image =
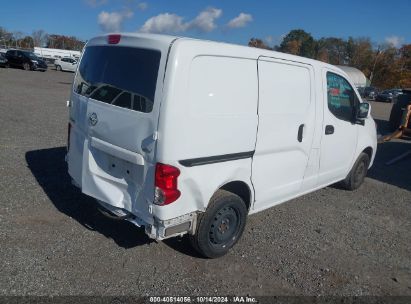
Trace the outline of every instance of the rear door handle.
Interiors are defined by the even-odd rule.
[[[298,140],[300,142],[302,142],[303,136],[304,124],[301,124],[298,129],[297,141]]]
[[[330,125],[326,125],[325,129],[325,133],[326,135],[330,135],[334,133],[334,126]]]

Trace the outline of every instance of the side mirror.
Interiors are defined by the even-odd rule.
[[[359,124],[364,125],[364,119],[365,119],[369,116],[370,110],[371,107],[369,103],[365,102],[361,102],[363,103],[359,103],[359,105],[356,117],[356,123]]]

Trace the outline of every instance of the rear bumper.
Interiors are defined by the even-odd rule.
[[[160,220],[154,217],[154,221],[151,225],[136,215],[129,212],[123,209],[117,208],[98,200],[97,201],[100,206],[108,212],[102,212],[103,215],[120,220],[126,220],[130,222],[139,227],[145,227],[145,233],[152,239],[158,240],[162,240],[173,237],[183,235],[187,233],[193,234],[196,226],[197,217],[197,213],[191,213],[175,218],[168,220]]]
[[[155,218],[154,224],[145,226],[145,231],[148,236],[153,239],[159,240],[163,240],[169,238],[177,236],[181,236],[187,233],[194,234],[197,220],[197,213],[190,213],[179,217],[168,220],[159,220]]]

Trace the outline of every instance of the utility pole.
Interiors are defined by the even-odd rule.
[[[383,52],[380,48],[380,46],[378,46],[377,53],[373,66],[373,67],[370,77],[370,87],[371,85],[374,77],[374,73],[375,69],[378,59],[378,58],[384,51]]]

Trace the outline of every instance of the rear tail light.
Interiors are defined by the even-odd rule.
[[[180,174],[180,170],[178,168],[168,165],[157,163],[155,173],[155,192],[154,203],[158,205],[166,205],[171,203],[175,201],[179,198],[181,194],[177,187],[178,186],[177,179]]]
[[[67,142],[67,151],[69,151],[70,143],[70,137],[71,129],[71,125],[72,124],[68,123],[68,127]]]
[[[110,34],[112,35],[108,35],[108,43],[111,44],[118,44],[121,38],[121,35],[119,34]]]

